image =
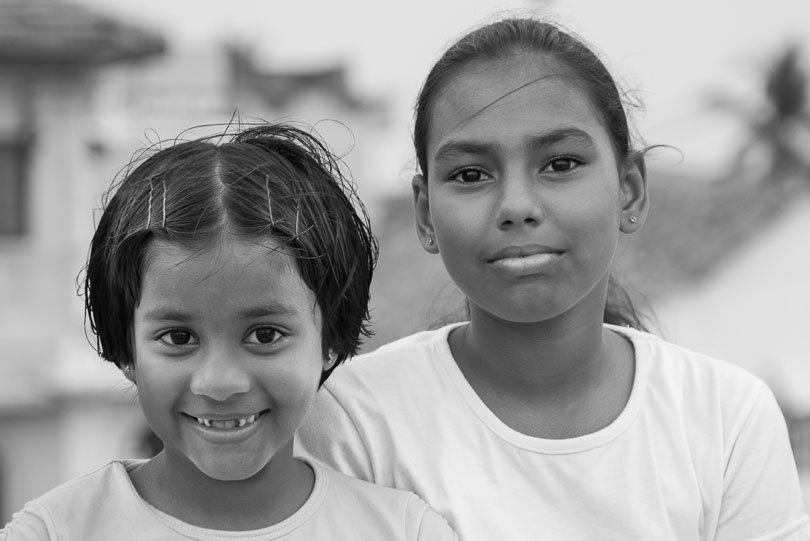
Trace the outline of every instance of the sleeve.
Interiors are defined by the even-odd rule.
[[[367,446],[362,437],[353,418],[330,389],[324,386],[319,392],[303,423],[297,431],[294,446],[294,454],[318,461],[344,474],[370,482],[376,482]]]
[[[51,537],[49,530],[48,523],[42,515],[44,511],[39,513],[37,507],[34,503],[29,503],[20,511],[14,514],[11,521],[0,531],[0,541],[49,541]]]
[[[727,451],[723,497],[715,540],[720,541],[732,541],[741,539],[806,541],[810,540],[810,521],[804,507],[795,462],[790,445],[785,420],[771,391],[762,383],[761,388]]]
[[[442,516],[430,507],[418,496],[413,494],[407,503],[406,512],[406,540],[411,541],[458,541],[457,535]]]

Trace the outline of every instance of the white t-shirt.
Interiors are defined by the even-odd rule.
[[[127,473],[141,461],[115,461],[92,474],[66,483],[27,504],[0,533],[1,541],[67,540],[74,541],[140,541],[203,540],[207,541],[262,540],[282,540],[286,541],[323,539],[336,540],[435,540],[448,541],[457,539],[445,521],[415,494],[372,485],[340,474],[313,463],[315,482],[311,495],[298,511],[280,523],[263,529],[246,531],[219,531],[193,526],[158,510],[143,500],[134,488]]]
[[[610,327],[632,339],[636,360],[633,387],[627,406],[609,426],[581,437],[554,440],[531,437],[509,428],[490,411],[467,382],[454,361],[447,342],[450,326],[406,337],[353,360],[337,370],[325,384],[298,435],[296,453],[317,458],[340,471],[372,482],[415,491],[446,517],[463,541],[550,539],[573,540],[803,540],[810,540],[810,521],[803,506],[797,474],[784,419],[770,390],[758,379],[739,368],[687,350],[636,330]]]

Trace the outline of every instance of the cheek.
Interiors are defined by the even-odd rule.
[[[448,241],[459,242],[463,243],[465,238],[474,238],[477,231],[486,226],[487,220],[485,214],[474,201],[463,201],[442,199],[431,205],[431,218],[437,237],[446,241],[443,249],[448,249]]]
[[[554,220],[561,228],[572,250],[572,255],[595,270],[600,269],[611,260],[618,244],[620,219],[619,195],[601,186],[581,193],[576,197],[568,198],[565,204],[558,206],[554,214]]]
[[[136,389],[141,404],[165,404],[180,396],[188,386],[188,378],[165,366],[157,366],[148,355],[140,355],[136,360]]]
[[[618,186],[618,178],[613,182],[602,182],[585,186],[567,198],[565,204],[559,206],[558,217],[573,224],[581,224],[581,230],[601,230],[607,239],[612,235],[617,234],[620,222],[621,208],[621,196]]]
[[[316,392],[321,373],[320,367],[317,368],[311,365],[306,367],[289,367],[277,372],[270,378],[265,378],[274,389],[272,395],[278,402],[282,402],[290,404],[299,404],[305,402],[310,399],[310,395]]]
[[[305,405],[312,399],[317,391],[323,367],[320,348],[314,346],[296,352],[287,359],[279,363],[277,369],[266,372],[262,377],[266,386],[272,389],[271,396],[280,404],[287,404],[293,406]]]

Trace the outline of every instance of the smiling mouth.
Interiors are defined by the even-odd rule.
[[[188,416],[195,421],[204,427],[222,430],[229,430],[250,425],[254,423],[265,414],[269,410],[264,410],[260,412],[246,417],[230,419],[212,419],[204,417]]]

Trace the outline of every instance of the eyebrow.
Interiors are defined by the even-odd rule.
[[[234,319],[238,320],[259,318],[267,316],[277,316],[300,317],[300,311],[290,306],[280,303],[268,303],[248,308],[238,313]],[[158,306],[148,311],[143,315],[143,319],[147,321],[166,321],[189,322],[193,321],[196,317],[191,313],[182,311],[172,307],[164,306]]]
[[[596,146],[593,138],[586,132],[578,128],[570,127],[564,127],[541,134],[528,137],[526,143],[527,148],[536,150],[568,140],[576,140],[591,147]],[[482,142],[470,140],[450,140],[440,146],[434,155],[434,160],[450,159],[461,156],[473,154],[492,154],[502,146],[496,143]]]
[[[538,149],[565,141],[572,140],[593,147],[595,146],[595,142],[592,136],[583,130],[576,128],[571,127],[567,128],[562,128],[542,135],[531,137],[527,142],[527,146],[532,149]]]

